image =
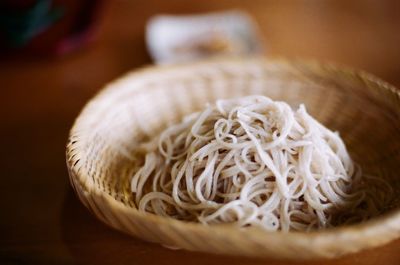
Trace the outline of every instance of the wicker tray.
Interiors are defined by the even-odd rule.
[[[207,226],[164,218],[149,214],[140,213],[135,209],[129,188],[135,161],[135,147],[141,142],[155,136],[170,123],[178,121],[183,115],[200,109],[208,102],[212,102],[219,98],[227,98],[255,94],[263,94],[275,99],[283,100],[294,106],[304,102],[310,114],[330,128],[340,131],[354,159],[361,164],[364,170],[388,179],[398,195],[400,192],[400,120],[400,93],[391,85],[367,73],[346,68],[312,62],[254,59],[235,59],[214,61],[171,67],[151,67],[130,73],[106,86],[96,97],[89,102],[77,119],[70,133],[66,154],[71,183],[80,199],[98,218],[114,228],[146,240],[190,250],[238,255],[294,259],[331,258],[384,244],[400,236],[400,200],[395,200],[388,206],[385,214],[366,223],[307,233],[295,232],[266,232],[255,228],[239,229],[229,225]]]

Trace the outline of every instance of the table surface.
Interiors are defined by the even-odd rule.
[[[144,26],[150,16],[159,13],[189,13],[242,7],[255,17],[267,42],[267,54],[294,57],[306,57],[338,62],[369,71],[400,87],[400,1],[354,1],[251,1],[203,0],[189,1],[182,0],[160,1],[120,0],[106,2],[98,28],[96,41],[81,51],[61,58],[44,59],[8,58],[0,62],[1,95],[0,99],[1,163],[0,208],[0,264],[207,264],[292,264],[284,261],[259,260],[171,250],[116,232],[94,218],[80,203],[70,187],[65,164],[65,144],[69,129],[85,102],[105,84],[125,72],[152,63],[145,49]],[[380,264],[391,265],[400,264],[400,239],[385,246],[334,260],[315,261],[307,264]]]

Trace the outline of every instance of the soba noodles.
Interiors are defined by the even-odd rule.
[[[131,187],[138,210],[176,219],[207,224],[230,223],[243,227],[250,226],[258,226],[268,230],[307,230],[326,227],[350,221],[361,221],[378,213],[390,188],[383,180],[363,175],[359,166],[353,163],[340,136],[325,127],[309,115],[302,104],[295,112],[287,103],[275,101],[263,96],[250,96],[242,98],[218,101],[201,112],[186,116],[181,123],[171,126],[161,133],[158,139],[158,146],[148,149],[143,164],[132,178]],[[380,187],[373,193],[369,192],[365,185],[371,181]]]

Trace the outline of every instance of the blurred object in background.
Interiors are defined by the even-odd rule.
[[[257,25],[247,13],[240,11],[222,12],[196,15],[176,16],[160,15],[149,20],[147,27],[146,34],[148,50],[154,61],[161,64],[172,63],[186,62],[208,57],[225,56],[234,56],[260,54],[263,52],[263,46]]]
[[[4,54],[19,53],[26,53],[38,55],[54,54],[58,55],[68,53],[81,47],[92,39],[93,35],[93,27],[98,17],[99,10],[103,0],[1,0],[0,5],[0,53]]]

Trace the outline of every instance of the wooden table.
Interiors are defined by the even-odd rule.
[[[144,28],[146,20],[152,15],[158,13],[182,13],[241,8],[251,13],[259,23],[267,42],[267,54],[274,55],[309,57],[343,63],[369,71],[400,87],[400,1],[308,1],[224,1],[201,0],[191,1],[179,0],[161,1],[119,0],[106,2],[96,42],[83,50],[63,58],[51,59],[7,59],[0,62],[1,95],[0,100],[1,141],[0,230],[0,264],[291,264],[283,261],[253,260],[171,250],[130,237],[113,230],[98,221],[81,205],[69,185],[64,158],[64,147],[72,122],[88,99],[105,84],[126,71],[151,63],[145,49]],[[319,261],[304,264],[377,264],[393,265],[400,264],[400,239],[386,246],[330,261]]]

